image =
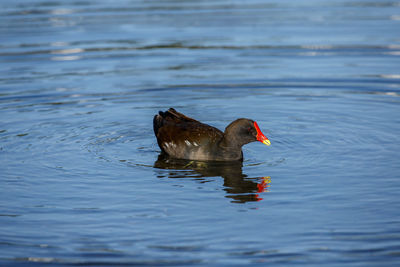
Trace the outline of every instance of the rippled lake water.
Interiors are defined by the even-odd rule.
[[[400,1],[311,1],[230,1],[226,0],[208,1],[62,1],[22,0],[1,2],[0,25],[0,265],[112,265],[223,265],[252,264],[335,266],[394,266],[400,263]],[[238,117],[255,119],[273,144],[269,147],[255,143],[244,146],[244,164],[218,164],[207,162],[187,162],[159,157],[159,149],[151,127],[154,114],[169,107],[221,129]]]

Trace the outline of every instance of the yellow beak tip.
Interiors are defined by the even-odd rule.
[[[265,145],[270,146],[271,144],[271,142],[267,139],[268,140],[264,140],[263,142]]]

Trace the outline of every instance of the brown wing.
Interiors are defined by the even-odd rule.
[[[155,115],[153,121],[153,127],[155,135],[157,136],[160,128],[167,124],[171,124],[185,122],[199,122],[191,118],[184,115],[184,114],[177,112],[175,109],[171,108],[169,110],[165,112],[159,111],[159,115]]]
[[[154,117],[153,125],[155,134],[157,138],[158,144],[163,151],[172,156],[179,158],[185,158],[188,154],[209,150],[208,147],[217,142],[223,137],[223,133],[216,128],[202,123],[183,114],[178,112],[175,109],[171,108],[165,112],[159,112],[159,114]]]

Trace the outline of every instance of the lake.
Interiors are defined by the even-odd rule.
[[[0,266],[57,265],[148,265],[152,266],[201,265],[348,266],[398,266],[400,258],[400,2],[363,0],[301,1],[222,0],[212,1],[114,1],[102,0],[68,1],[23,0],[1,2],[0,17]],[[161,156],[152,128],[153,115],[171,108],[222,130],[233,120],[244,117],[255,120],[272,144],[268,147],[258,142],[243,146],[244,163],[187,162]]]

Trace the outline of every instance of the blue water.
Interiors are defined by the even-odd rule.
[[[23,0],[1,2],[0,23],[0,265],[10,266],[45,265],[234,265],[247,264],[283,266],[398,266],[400,258],[400,1],[311,1],[230,1],[226,0],[210,1],[60,1]],[[161,158],[152,127],[153,114],[170,107],[220,129],[238,117],[255,119],[273,144],[269,147],[255,143],[244,146],[244,164],[218,164],[207,162],[187,162]]]

